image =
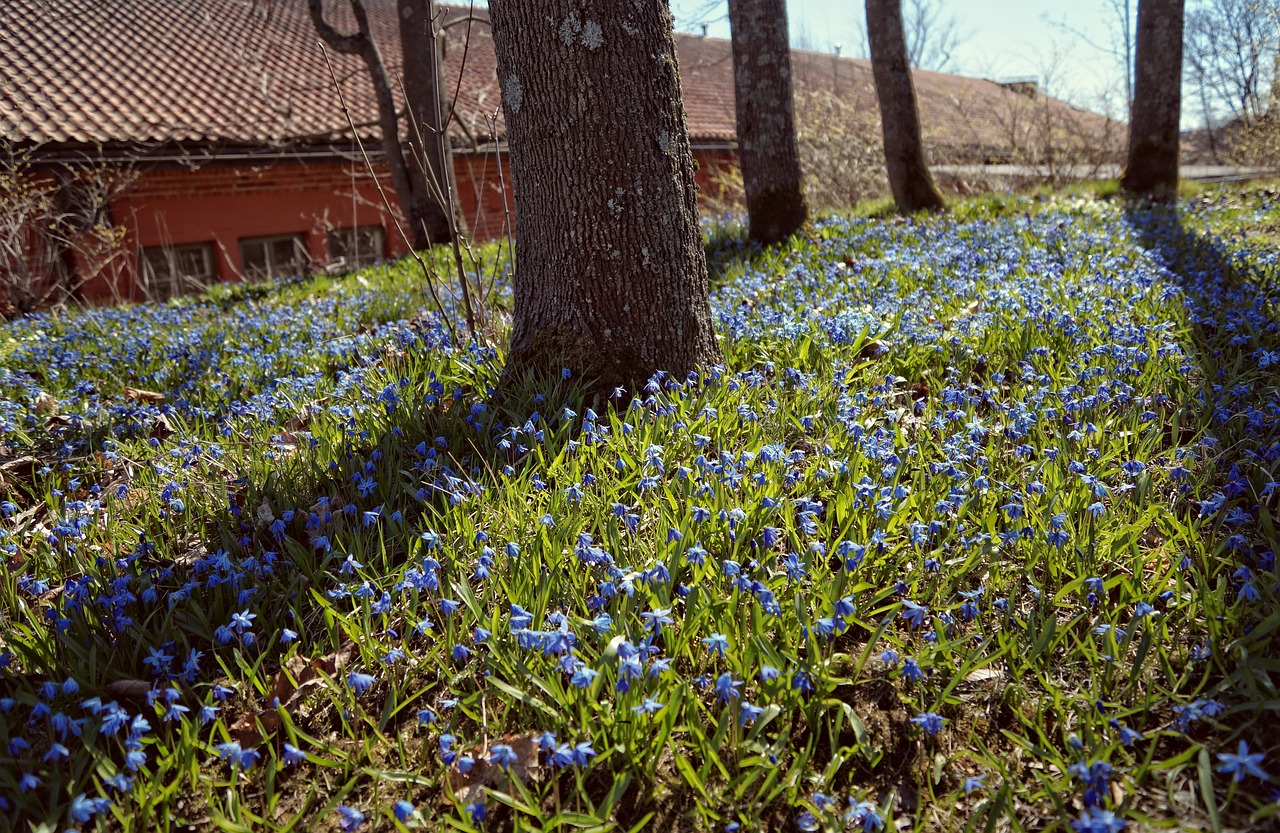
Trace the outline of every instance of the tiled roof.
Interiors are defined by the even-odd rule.
[[[304,0],[4,0],[0,5],[0,133],[11,140],[41,143],[218,142],[244,145],[279,144],[303,138],[334,139],[350,133]],[[459,111],[478,130],[499,103],[493,52],[487,25],[474,25]],[[376,103],[360,57],[329,53],[354,120],[368,138],[376,138]],[[372,27],[394,79],[399,67],[399,39],[394,0],[366,1]],[[326,18],[343,32],[356,29],[346,0],[325,0]],[[447,71],[456,83],[463,50],[446,50]],[[451,29],[452,43],[460,44],[465,25]],[[451,16],[462,16],[462,9],[449,8]]]
[[[0,135],[13,142],[62,145],[207,143],[255,146],[340,140],[350,133],[303,0],[3,0],[0,4]],[[999,113],[1014,112],[1031,100],[991,82],[929,72],[915,73],[925,132],[960,137],[958,144],[1000,145],[1009,120]],[[457,123],[450,128],[456,145],[489,137],[489,116],[500,110],[495,58],[487,23],[470,24],[470,44],[464,51],[466,8],[441,6],[450,25],[445,60],[450,93],[458,87]],[[685,108],[694,142],[730,142],[734,136],[732,69],[729,41],[681,34],[678,38]],[[796,50],[793,60],[797,88],[835,91],[874,112],[876,101],[868,62]],[[330,53],[352,116],[366,140],[376,138],[376,106],[359,57]],[[393,77],[400,62],[394,0],[365,0],[374,32]],[[346,0],[325,0],[327,18],[344,32],[355,29]],[[1106,121],[1050,100],[1051,106],[1098,124]],[[465,76],[458,86],[465,51]]]

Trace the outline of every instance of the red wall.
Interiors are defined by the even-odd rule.
[[[327,229],[360,225],[383,225],[387,230],[385,237],[389,255],[397,256],[406,250],[394,231],[382,199],[369,175],[344,163],[281,164],[264,167],[238,167],[210,166],[194,171],[178,168],[158,169],[141,173],[128,193],[110,206],[113,221],[129,229],[132,248],[212,241],[220,280],[240,280],[241,269],[239,242],[241,238],[293,233],[306,233],[310,256],[317,265],[328,262]],[[84,293],[91,297],[103,297],[111,288],[96,280]],[[388,180],[382,183],[394,205],[394,195]]]
[[[213,242],[219,280],[238,281],[242,272],[238,242],[241,238],[294,233],[305,233],[311,258],[318,266],[328,262],[327,229],[382,224],[389,257],[399,257],[407,251],[378,190],[362,162],[283,162],[261,166],[212,164],[197,170],[175,167],[158,168],[140,173],[127,194],[111,204],[112,221],[128,228],[132,256],[142,247]],[[458,202],[471,237],[486,241],[515,231],[512,183],[505,153],[499,178],[498,159],[493,153],[455,154]],[[87,283],[83,293],[87,300],[120,300],[138,297],[126,274],[100,275]],[[733,151],[695,152],[699,165],[697,181],[703,195],[713,193],[716,170],[735,161]],[[378,175],[388,199],[395,205],[394,189],[384,171]]]

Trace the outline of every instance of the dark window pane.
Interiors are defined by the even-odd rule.
[[[330,261],[336,264],[340,262],[348,266],[356,266],[368,264],[383,258],[385,253],[383,230],[381,226],[364,226],[366,227],[334,229],[329,232],[328,238]]]
[[[204,245],[181,247],[177,252],[178,270],[183,277],[191,279],[205,279],[211,277],[210,259]]]
[[[144,277],[151,280],[164,280],[169,278],[171,273],[169,254],[164,247],[148,247],[143,250]]]
[[[258,241],[250,240],[241,243],[242,268],[247,276],[261,277],[266,275],[268,268],[267,251],[263,243]]]

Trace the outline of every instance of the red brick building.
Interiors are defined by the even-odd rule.
[[[358,263],[405,253],[385,200],[368,172],[359,145],[377,162],[377,116],[371,86],[356,56],[330,55],[359,136],[353,139],[303,0],[8,0],[0,6],[0,134],[8,151],[28,153],[34,168],[54,174],[72,164],[120,166],[131,184],[105,206],[106,222],[124,229],[129,257],[112,275],[100,276],[83,288],[85,297],[162,297],[215,281],[295,274],[337,262]],[[473,236],[488,239],[504,233],[513,187],[505,162],[499,88],[486,11],[444,6],[446,76],[457,99],[450,127],[461,211]],[[680,34],[678,41],[685,107],[701,185],[710,190],[714,172],[735,159],[732,71],[729,42]],[[1015,112],[1027,96],[992,82],[926,72],[915,73],[925,128],[989,157],[1010,140],[1004,112]],[[796,51],[793,68],[798,87],[828,90],[869,110],[876,108],[870,66],[864,61]],[[364,0],[392,77],[398,70],[399,47],[394,0]],[[354,28],[345,0],[325,0],[328,18],[347,31]],[[1104,120],[1054,101],[1053,106],[1091,123]],[[384,177],[383,192],[394,203],[394,191]]]

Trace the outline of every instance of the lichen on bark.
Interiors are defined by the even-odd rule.
[[[520,78],[521,95],[504,101],[516,210],[516,262],[513,331],[504,379],[519,379],[531,372],[557,376],[563,367],[599,388],[637,387],[660,369],[679,376],[722,359],[712,328],[706,268],[698,222],[693,163],[680,96],[674,39],[663,3],[598,0],[584,21],[574,0],[494,0],[490,7],[499,78]]]

